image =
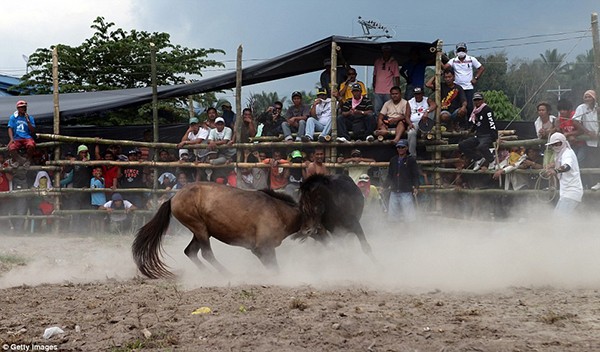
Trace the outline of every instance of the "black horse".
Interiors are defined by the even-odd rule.
[[[365,237],[360,221],[364,206],[364,198],[359,188],[348,175],[324,175],[316,174],[305,180],[300,187],[300,200],[299,204],[302,220],[301,230],[291,238],[298,239],[303,239],[310,237],[325,244],[329,238],[328,231],[332,234],[340,234],[344,231],[354,233],[360,242],[363,252],[374,260],[371,248]]]

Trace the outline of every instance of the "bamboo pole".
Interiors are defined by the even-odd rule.
[[[441,82],[442,62],[441,62],[443,51],[443,40],[438,40],[435,50],[436,55],[435,66],[435,100],[436,104],[435,125],[435,141],[442,141],[441,126]],[[442,182],[441,173],[434,173],[434,184],[437,186],[441,186]],[[436,211],[441,211],[442,207],[441,200],[437,196],[434,202]],[[436,150],[434,154],[434,160],[441,160],[442,158],[441,152]]]
[[[536,146],[543,145],[548,141],[541,139],[528,139],[530,140],[502,141],[500,147],[526,146]],[[448,151],[453,151],[458,149],[458,144],[449,144],[445,145],[431,145],[426,147],[426,150],[430,152],[434,152],[441,151],[439,152]]]
[[[242,78],[242,60],[243,48],[240,44],[237,51],[236,68],[236,111],[237,117],[234,125],[235,131],[235,139],[238,143],[242,141],[242,134],[243,118],[241,110]],[[236,158],[237,162],[241,162],[244,157],[244,150],[237,148]],[[236,177],[237,184],[241,183],[241,174],[237,172]]]
[[[154,43],[150,43],[151,65],[152,98],[153,127],[153,141],[155,146],[159,141],[159,134],[158,111],[157,84],[157,78],[156,55],[156,47]],[[153,188],[154,190],[158,188],[158,177],[154,177],[153,184]],[[154,147],[153,153],[154,157],[153,156],[154,161],[158,161],[158,155],[156,147]],[[153,201],[156,205],[157,199],[155,193],[153,196]]]
[[[600,40],[599,35],[598,16],[599,15],[595,12],[591,14],[592,39],[593,43],[594,61],[594,66],[595,90],[598,93],[600,93]],[[600,118],[600,110],[597,111],[599,120]]]
[[[53,86],[53,102],[54,106],[53,117],[53,134],[60,134],[60,118],[59,95],[58,63],[58,46],[55,46],[53,50],[52,57],[52,64]],[[59,144],[54,150],[54,159],[56,160],[60,159],[61,153]],[[55,209],[60,209],[60,196],[55,196],[53,204]],[[60,184],[60,173],[56,172],[54,176],[54,182],[56,185]],[[55,233],[59,233],[59,222],[55,222],[53,229]]]

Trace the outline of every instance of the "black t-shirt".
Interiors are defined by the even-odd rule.
[[[143,175],[144,171],[142,166],[128,166],[122,169],[122,176],[120,180],[120,184],[122,188],[144,188],[143,179]]]

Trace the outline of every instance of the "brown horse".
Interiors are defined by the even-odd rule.
[[[285,238],[299,230],[301,225],[301,214],[295,201],[289,196],[269,191],[248,191],[208,182],[197,182],[189,185],[178,191],[174,197],[162,204],[155,216],[145,225],[138,232],[132,246],[133,258],[141,273],[150,278],[168,277],[172,275],[161,260],[161,240],[169,225],[171,214],[193,233],[193,239],[183,252],[200,268],[205,268],[197,254],[200,249],[203,258],[222,273],[229,273],[215,258],[210,245],[210,236],[227,244],[244,247],[252,251],[266,267],[277,269],[275,248],[279,246]]]

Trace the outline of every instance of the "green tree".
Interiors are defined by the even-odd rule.
[[[508,99],[508,98],[504,92],[500,90],[491,90],[483,93],[485,98],[485,102],[494,112],[494,116],[495,120],[521,120],[519,113],[519,109],[514,106]]]
[[[91,26],[95,33],[78,46],[73,47],[61,44],[57,44],[59,69],[58,76],[60,93],[66,93],[146,87],[151,85],[151,43],[155,44],[157,68],[157,85],[167,85],[184,83],[186,75],[201,75],[204,69],[210,67],[224,67],[223,63],[207,58],[213,54],[224,54],[223,50],[211,48],[207,49],[194,49],[172,44],[168,33],[149,32],[133,30],[128,32],[116,27],[114,23],[105,21],[104,17],[97,17]],[[39,48],[29,56],[30,71],[22,77],[22,82],[18,87],[26,94],[48,94],[52,92],[52,48]],[[136,112],[129,109],[122,113],[112,112],[115,117],[113,122],[118,120],[118,114],[129,123],[139,117],[147,118],[143,108]],[[184,97],[171,105],[183,119],[188,115]],[[197,101],[214,101],[214,93],[193,98]]]
[[[507,82],[508,60],[506,52],[498,52],[484,56],[479,59],[482,64],[485,68],[485,72],[477,83],[475,90],[502,90],[506,89]]]
[[[287,97],[279,97],[277,92],[266,92],[262,91],[261,93],[251,93],[247,100],[247,107],[251,108],[255,116],[257,116],[266,111],[268,107],[272,105],[274,102],[279,101],[285,106],[286,100],[287,102]]]

